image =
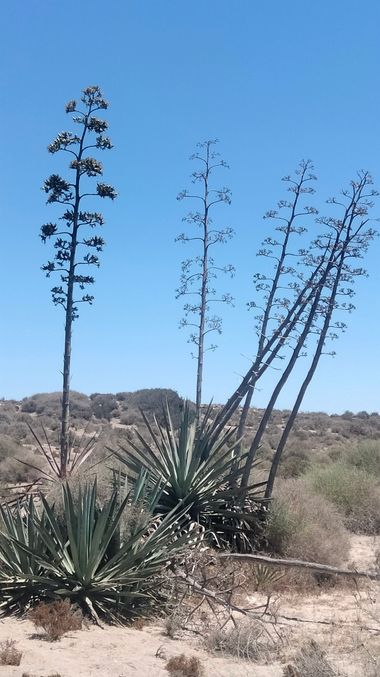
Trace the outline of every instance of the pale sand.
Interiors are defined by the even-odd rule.
[[[36,636],[34,627],[29,621],[7,618],[0,621],[0,640],[13,639],[17,641],[17,647],[23,654],[21,665],[17,667],[0,666],[0,676],[21,677],[24,672],[33,677],[46,677],[57,672],[63,677],[160,677],[169,677],[165,667],[167,659],[178,654],[197,655],[202,662],[205,677],[281,677],[283,666],[280,662],[269,665],[259,665],[207,653],[202,648],[201,638],[194,636],[173,640],[164,635],[163,628],[157,625],[147,626],[142,629],[107,627],[103,629],[92,626],[86,630],[73,632],[56,643],[50,643]],[[380,644],[379,637],[367,632],[362,625],[380,627],[380,585],[368,586],[365,582],[360,584],[360,596],[353,586],[328,589],[320,594],[307,595],[290,592],[278,594],[278,614],[296,616],[307,621],[325,620],[337,624],[333,626],[311,623],[295,623],[283,621],[278,627],[287,634],[287,642],[283,652],[288,660],[306,638],[313,638],[319,641],[335,665],[353,677],[365,677],[366,669],[362,664],[367,648],[373,653]],[[359,568],[373,569],[375,562],[374,553],[380,545],[379,539],[362,536],[353,536],[350,563]],[[256,593],[249,601],[259,600]]]
[[[19,667],[0,667],[0,676],[19,677],[25,672],[30,673],[30,677],[45,677],[56,672],[65,677],[169,677],[165,667],[166,662],[170,657],[183,653],[188,656],[196,654],[202,662],[206,677],[281,677],[282,671],[280,666],[260,666],[223,657],[214,657],[200,650],[193,640],[173,640],[163,635],[162,627],[151,627],[138,630],[127,628],[110,628],[102,629],[95,627],[82,631],[75,631],[57,642],[51,643],[34,637],[35,631],[34,627],[30,622],[7,619],[0,624],[0,641],[10,638],[17,640],[17,648],[24,653]],[[155,656],[160,648],[161,658]]]

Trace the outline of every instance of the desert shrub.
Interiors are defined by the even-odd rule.
[[[118,393],[116,396],[118,400],[122,402],[122,408],[128,412],[124,416],[127,425],[136,424],[143,421],[139,410],[144,411],[148,418],[157,417],[159,422],[163,422],[163,411],[167,403],[172,415],[174,426],[178,425],[183,405],[183,400],[176,391],[171,389],[155,388],[143,389],[134,392]]]
[[[34,480],[36,476],[36,471],[23,463],[33,463],[35,459],[32,452],[16,442],[6,435],[0,435],[0,479],[2,483],[11,484],[21,483]]]
[[[128,408],[127,410],[123,411],[120,415],[120,423],[123,425],[130,426],[135,425],[133,426],[138,426],[143,423],[143,419],[140,411],[132,408]]]
[[[16,641],[8,639],[0,643],[0,666],[19,666],[21,662],[22,652],[16,649]]]
[[[270,655],[277,652],[278,648],[277,643],[272,640],[263,625],[263,624],[257,621],[244,621],[236,623],[231,627],[221,629],[218,628],[211,632],[205,640],[206,648],[210,651],[222,652],[240,659],[252,661],[265,661],[269,659]]]
[[[261,445],[258,450],[257,454],[257,458],[261,459],[265,461],[271,460],[273,455],[273,451],[268,442],[265,439]]]
[[[11,422],[11,416],[5,412],[4,412],[0,410],[0,424],[2,424],[9,425]]]
[[[130,412],[126,411],[122,413],[121,412],[119,419],[121,424],[124,425],[128,426],[136,424],[137,422],[141,422],[141,419],[138,413],[136,411],[131,417]]]
[[[371,436],[370,427],[363,419],[359,419],[355,418],[350,424],[349,428],[350,436],[353,437],[363,437],[368,438]]]
[[[143,411],[147,413],[152,412],[160,413],[163,406],[168,402],[169,407],[174,404],[180,406],[182,402],[182,399],[175,390],[160,388],[150,388],[148,389],[142,389],[132,392],[128,392],[117,395],[117,399],[123,401],[126,406],[137,409],[143,409]]]
[[[327,456],[328,460],[334,462],[342,459],[342,447],[338,446],[336,446],[329,449]]]
[[[46,603],[42,602],[35,607],[29,612],[28,617],[37,629],[42,628],[46,635],[47,641],[56,641],[69,632],[82,629],[83,619],[81,610],[71,605],[69,600],[65,599]]]
[[[187,657],[184,653],[169,659],[166,665],[166,669],[171,676],[172,677],[201,677],[204,673],[200,660],[196,656]]]
[[[346,526],[353,532],[373,534],[380,532],[380,484],[378,479],[372,476],[364,470],[340,461],[322,467],[313,467],[305,478],[310,488],[319,495],[324,497],[332,503],[342,512]]]
[[[31,482],[36,479],[38,475],[38,471],[20,462],[18,459],[27,463],[33,463],[35,460],[33,454],[24,450],[22,450],[17,459],[9,457],[3,460],[0,464],[0,476],[1,482],[10,485]]]
[[[297,477],[305,473],[310,465],[310,461],[308,456],[306,452],[292,452],[290,451],[285,453],[283,458],[279,467],[279,476],[284,478],[288,478]]]
[[[95,393],[90,395],[92,414],[98,419],[105,419],[109,421],[112,417],[118,413],[118,402],[115,395],[111,394],[105,394]]]
[[[143,630],[147,625],[148,621],[149,620],[143,617],[139,617],[135,619],[134,619],[131,625],[132,628],[138,630]]]
[[[279,482],[276,492],[270,507],[266,536],[270,550],[279,555],[313,561],[318,561],[326,564],[338,566],[345,560],[349,551],[349,538],[341,516],[335,506],[324,498],[312,493],[307,483],[302,479],[290,479]]]
[[[174,609],[165,619],[163,624],[164,632],[167,636],[173,639],[177,638],[181,633],[183,629],[183,625],[187,614],[185,610],[180,605],[176,605]]]
[[[35,413],[39,415],[43,414],[48,417],[59,418],[61,414],[61,410],[62,392],[54,392],[52,393],[38,393],[30,397],[24,398],[21,403],[21,411],[28,413]],[[82,418],[87,420],[91,418],[92,412],[90,399],[85,395],[75,391],[71,391],[70,398],[70,414],[72,418]]]
[[[309,435],[308,431],[301,429],[297,429],[293,433],[297,439],[305,442],[308,441],[309,437]]]
[[[284,677],[337,677],[339,673],[335,671],[327,659],[325,653],[317,642],[312,640],[301,648],[294,658],[292,663],[285,666],[283,670]]]
[[[33,438],[31,433],[26,422],[17,418],[16,420],[9,425],[7,429],[7,433],[11,438],[17,442],[29,443],[33,441]]]
[[[272,435],[268,435],[268,443],[271,449],[273,450],[277,449],[278,444],[280,439],[280,434],[270,434]]]
[[[13,457],[19,455],[23,452],[23,447],[12,439],[9,435],[0,435],[0,461],[8,457]]]
[[[380,441],[367,440],[367,441],[360,443],[355,447],[351,447],[344,456],[345,462],[374,476],[380,477]]]

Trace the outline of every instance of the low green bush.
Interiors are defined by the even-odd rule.
[[[283,458],[279,467],[279,476],[285,478],[285,479],[294,477],[298,477],[306,472],[310,465],[310,461],[309,456],[306,452],[297,452],[291,453],[293,452],[285,453]]]
[[[98,419],[104,419],[110,421],[113,416],[117,416],[119,412],[118,409],[118,402],[115,395],[111,394],[93,393],[95,394],[90,395],[91,405],[93,415]]]
[[[8,457],[0,463],[0,478],[1,484],[12,485],[22,484],[32,482],[37,479],[40,473],[29,465],[28,464],[36,462],[33,453],[23,450],[17,458]]]
[[[356,446],[349,449],[347,454],[345,454],[344,458],[347,463],[376,477],[380,477],[380,441],[368,440],[367,441],[360,443]]]
[[[266,535],[269,547],[271,551],[281,556],[319,562],[335,566],[340,565],[347,558],[349,550],[349,538],[341,516],[335,506],[324,498],[313,493],[307,483],[302,479],[287,479],[279,482],[269,510],[269,516]]]
[[[184,402],[177,392],[171,389],[159,388],[151,388],[147,389],[143,389],[132,392],[124,392],[115,394],[117,401],[120,402],[123,413],[124,424],[128,425],[144,423],[141,414],[142,410],[150,420],[154,415],[160,423],[163,423],[165,418],[164,412],[165,406],[169,407],[174,424],[177,427],[179,423]],[[194,418],[194,406],[192,412]]]
[[[34,455],[31,450],[16,442],[10,437],[6,435],[0,435],[0,482],[3,484],[15,484],[32,481],[36,478],[36,471],[26,464],[32,464],[36,461]]]
[[[13,457],[19,455],[23,450],[22,446],[9,436],[7,435],[0,435],[0,462],[9,457]]]
[[[356,533],[376,534],[380,532],[380,483],[378,479],[362,469],[342,461],[338,461],[322,467],[314,467],[306,474],[306,482],[312,491],[330,501],[341,511],[347,528]]]
[[[21,402],[21,411],[27,413],[34,413],[38,415],[44,415],[48,417],[57,418],[61,415],[62,392],[54,392],[52,393],[38,393],[29,397],[24,398]],[[92,414],[91,407],[91,400],[85,395],[76,391],[71,391],[70,398],[70,413],[72,418],[81,418],[86,420],[90,419]]]

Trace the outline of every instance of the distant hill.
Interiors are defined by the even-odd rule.
[[[163,404],[167,401],[175,424],[178,423],[183,400],[177,392],[171,389],[152,388],[133,392],[105,393],[95,393],[89,396],[73,391],[71,395],[71,414],[73,427],[81,434],[89,435],[95,433],[99,434],[98,446],[115,445],[132,437],[137,427],[142,432],[144,425],[140,411],[144,411],[149,418],[162,417]],[[346,412],[342,415],[329,415],[321,412],[299,413],[284,454],[280,473],[284,476],[294,476],[301,473],[310,460],[323,463],[344,454],[345,449],[370,440],[380,440],[380,414],[362,411],[358,413]],[[17,462],[15,458],[30,459],[35,443],[29,425],[41,436],[44,427],[52,444],[56,444],[58,438],[61,392],[35,394],[20,400],[0,400],[0,480],[5,481],[22,481],[31,471]],[[271,457],[290,412],[276,410],[271,416],[259,455],[264,465]],[[252,408],[249,415],[245,444],[249,445],[264,410]],[[239,415],[237,411],[231,423],[237,424]],[[213,405],[213,410],[216,414],[221,405]]]

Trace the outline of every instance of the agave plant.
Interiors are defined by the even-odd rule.
[[[43,593],[44,585],[39,579],[43,574],[43,569],[40,562],[40,557],[46,557],[47,551],[45,543],[41,536],[40,529],[48,529],[48,524],[44,511],[38,510],[32,497],[26,502],[18,503],[13,510],[9,504],[0,507],[0,518],[2,523],[0,534],[0,585],[2,596],[7,596],[6,589],[9,584],[12,590],[11,598],[7,599],[5,606],[11,610],[22,609],[26,605],[38,600]],[[17,587],[13,584],[17,579]],[[38,553],[37,558],[34,553]]]
[[[153,480],[149,472],[144,468],[140,468],[138,475],[131,482],[127,474],[119,468],[110,467],[112,491],[116,491],[120,499],[124,496],[128,496],[130,501],[130,506],[138,506],[145,509],[149,514],[153,514],[157,506],[163,490],[163,484],[161,480]]]
[[[131,483],[137,482],[142,472],[147,473],[153,486],[161,486],[161,491],[155,511],[165,514],[177,509],[186,511],[193,522],[197,522],[212,531],[217,541],[224,538],[233,546],[241,536],[245,542],[245,549],[249,547],[258,524],[258,512],[264,503],[260,493],[266,482],[253,484],[243,491],[240,487],[239,479],[243,471],[245,454],[237,458],[235,451],[239,443],[236,439],[236,429],[232,427],[216,436],[211,433],[211,407],[209,407],[199,425],[193,421],[189,404],[185,402],[178,432],[174,428],[168,406],[164,412],[163,424],[155,420],[152,426],[142,411],[145,424],[150,436],[149,440],[136,430],[137,442],[129,439],[127,448],[122,446],[112,452],[126,466],[126,474]]]
[[[54,447],[43,424],[41,423],[42,435],[41,437],[28,422],[27,425],[36,443],[35,451],[40,456],[43,461],[42,467],[20,459],[17,459],[20,463],[37,472],[38,476],[37,480],[26,487],[24,492],[20,493],[33,495],[33,491],[44,482],[55,482],[62,479],[60,464],[57,459],[57,451],[58,447]],[[65,477],[69,477],[75,474],[91,455],[94,451],[98,438],[97,433],[88,436],[86,427],[81,436],[77,437],[72,430],[69,436],[69,441],[66,474]]]
[[[184,546],[194,542],[197,537],[194,532],[188,533],[182,529],[183,514],[168,513],[163,519],[147,517],[144,526],[124,540],[119,534],[121,519],[129,498],[127,495],[119,506],[116,491],[100,509],[97,505],[97,488],[96,481],[91,485],[86,485],[75,502],[68,485],[63,483],[64,514],[62,519],[55,515],[54,508],[41,496],[42,507],[40,513],[35,510],[31,498],[27,515],[23,515],[20,507],[13,513],[7,512],[0,534],[0,555],[3,565],[0,576],[0,607],[4,612],[23,610],[27,604],[40,600],[66,598],[80,606],[85,613],[98,621],[99,616],[116,623],[137,615],[164,600],[158,586],[159,577],[174,555]]]

